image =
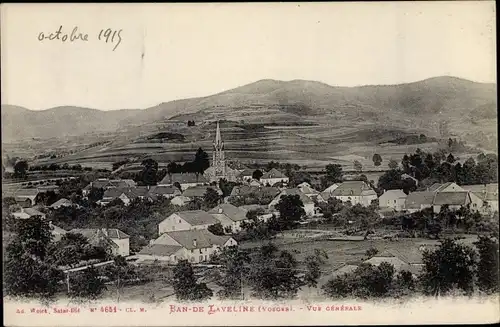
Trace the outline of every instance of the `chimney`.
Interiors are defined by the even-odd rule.
[[[195,239],[193,239],[193,247],[195,247],[196,249],[197,245],[197,240]]]

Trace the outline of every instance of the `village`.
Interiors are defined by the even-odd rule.
[[[120,257],[147,272],[150,265],[172,267],[186,261],[196,269],[198,278],[214,285],[216,278],[210,277],[211,270],[221,266],[215,259],[224,249],[236,246],[252,251],[272,240],[279,248],[288,249],[302,257],[320,250],[330,259],[322,261],[317,283],[325,284],[329,279],[355,271],[363,262],[377,267],[384,263],[392,264],[396,272],[410,271],[416,278],[423,269],[423,251],[437,247],[441,235],[461,236],[461,241],[469,245],[476,241],[478,233],[491,231],[489,225],[498,226],[498,183],[459,185],[454,182],[434,183],[426,187],[418,186],[420,180],[404,172],[397,178],[400,188],[381,189],[365,178],[345,179],[340,175],[334,177],[330,166],[330,179],[323,190],[311,181],[291,180],[284,171],[274,167],[266,171],[246,167],[230,168],[226,162],[221,131],[217,122],[212,161],[202,172],[170,172],[154,185],[140,185],[132,179],[97,178],[84,186],[78,177],[70,177],[52,182],[22,184],[19,188],[11,188],[3,194],[3,221],[39,219],[48,223],[54,244],[66,247],[55,250],[59,257],[59,268],[65,272],[68,293],[71,289],[70,275],[92,268],[112,264]],[[78,258],[67,246],[75,246],[79,242],[89,243],[95,252]],[[66,184],[73,184],[74,195],[67,197],[61,196]],[[86,206],[94,207],[90,212],[103,218],[82,217]],[[120,213],[127,211],[134,223],[127,225]],[[82,236],[86,241],[75,241],[75,234]],[[162,296],[172,296],[175,292],[171,289]],[[356,253],[348,253],[353,246],[358,248]],[[8,236],[4,230],[4,247]],[[148,221],[146,216],[154,217],[154,221]],[[145,223],[148,228],[136,227]],[[100,254],[99,248],[106,250]]]

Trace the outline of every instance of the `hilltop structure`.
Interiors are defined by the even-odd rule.
[[[226,163],[224,151],[224,143],[223,143],[220,131],[219,122],[217,122],[216,135],[214,143],[213,158],[211,164],[209,168],[205,170],[204,175],[210,182],[217,182],[221,179],[225,179],[228,181],[236,182],[239,171],[230,168]]]

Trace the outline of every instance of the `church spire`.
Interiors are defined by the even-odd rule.
[[[222,141],[220,132],[219,121],[217,121],[216,134],[215,145],[217,146],[221,145]]]

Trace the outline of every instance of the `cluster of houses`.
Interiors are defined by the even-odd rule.
[[[379,207],[391,209],[395,211],[403,211],[411,213],[419,211],[428,208],[432,208],[435,213],[439,213],[442,207],[446,205],[452,210],[457,210],[463,207],[469,207],[471,210],[480,212],[482,214],[491,214],[498,211],[498,184],[489,184],[460,186],[452,182],[442,184],[436,183],[427,188],[425,191],[420,191],[412,192],[407,195],[401,190],[389,190],[384,192],[379,198]]]

